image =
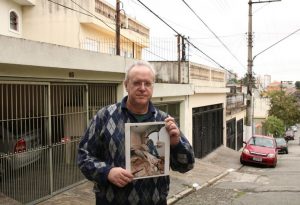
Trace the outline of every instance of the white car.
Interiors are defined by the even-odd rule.
[[[293,125],[295,126],[291,126],[291,129],[295,132],[297,132],[298,129],[297,126]]]

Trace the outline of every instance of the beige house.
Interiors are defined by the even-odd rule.
[[[254,108],[253,117],[253,132],[256,134],[265,134],[263,128],[263,124],[266,120],[268,117],[268,112],[270,108],[270,99],[266,97],[261,96],[259,92],[259,90],[254,90],[254,97],[253,110]]]
[[[87,124],[96,111],[102,107],[120,100],[126,93],[122,84],[125,73],[125,68],[135,60],[142,58],[142,49],[148,46],[149,34],[149,29],[137,21],[121,13],[122,28],[121,33],[121,56],[115,56],[115,31],[109,27],[114,27],[115,21],[115,12],[114,7],[100,0],[80,0],[72,1],[56,0],[57,4],[47,0],[1,0],[0,5],[0,95],[1,108],[0,123],[2,133],[6,132],[12,126],[27,130],[36,130],[35,134],[30,135],[31,140],[24,144],[23,140],[17,139],[11,150],[4,153],[0,150],[0,165],[5,168],[0,170],[0,176],[4,180],[0,191],[5,195],[22,203],[32,203],[40,201],[70,186],[74,186],[84,180],[77,167],[76,160],[76,148]],[[229,90],[226,88],[225,71],[188,61],[180,63],[169,61],[167,62],[151,62],[157,70],[157,81],[154,88],[153,102],[161,109],[167,112],[175,118],[193,146],[197,157],[201,158],[219,146],[226,145],[226,94]],[[12,189],[18,181],[22,181],[18,186],[18,193]],[[20,131],[12,134],[18,136],[24,132]],[[9,177],[13,173],[17,173],[15,178]],[[5,135],[3,140],[11,140]],[[16,149],[21,153],[15,153]]]
[[[225,72],[221,70],[207,66],[191,62],[182,62],[179,67],[177,62],[155,62],[150,62],[156,67],[158,74],[157,81],[163,83],[156,83],[153,102],[154,101],[161,109],[163,104],[168,105],[172,108],[177,110],[177,116],[180,116],[178,120],[181,128],[187,136],[189,140],[193,145],[196,157],[200,158],[205,156],[216,148],[221,145],[226,144],[225,130],[223,128],[225,125],[225,117],[226,93],[228,90],[225,86]],[[176,112],[174,114],[176,119]]]
[[[56,1],[41,0],[37,1],[33,0],[4,0],[0,2],[1,20],[1,25],[0,34],[23,38],[31,40],[54,44],[75,48],[79,48],[99,52],[116,55],[115,42],[115,8],[104,1],[98,0]],[[120,34],[121,42],[120,44],[121,56],[132,58],[141,58],[141,50],[148,45],[149,33],[149,29],[136,20],[128,16],[121,12],[120,17],[121,25]]]

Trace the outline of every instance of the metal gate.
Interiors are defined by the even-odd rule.
[[[241,119],[237,121],[237,150],[241,149],[243,146],[243,130],[244,132],[243,127],[243,119]]]
[[[223,111],[222,104],[218,104],[216,105],[212,105],[203,107],[193,108],[193,145],[194,149],[195,157],[200,158],[204,157],[218,147],[223,144]]]
[[[226,133],[227,137],[226,139],[227,143],[226,141],[226,146],[234,150],[236,149],[236,118],[234,118],[226,122]]]
[[[0,191],[0,199],[4,197],[7,202],[15,200],[21,203],[25,203],[36,202],[43,198],[48,197],[69,187],[85,179],[81,174],[76,164],[77,147],[80,139],[89,120],[93,116],[97,110],[106,105],[116,102],[117,98],[116,84],[100,84],[44,83],[30,83],[0,82]]]

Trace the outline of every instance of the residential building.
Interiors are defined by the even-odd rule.
[[[253,133],[258,134],[265,134],[263,128],[263,124],[267,118],[268,116],[268,112],[270,108],[270,102],[269,98],[261,95],[259,90],[255,89],[254,88],[253,97],[254,101],[253,102]]]
[[[54,44],[75,48],[79,48],[99,52],[116,55],[115,42],[115,8],[104,1],[98,0],[60,1],[36,0],[2,0],[0,4],[1,13],[2,17],[0,21],[2,26],[0,32],[0,34],[23,38],[31,40]],[[120,46],[121,52],[121,56],[132,58],[141,58],[141,54],[142,48],[148,46],[149,32],[148,28],[133,18],[124,15],[124,11],[120,13],[121,28],[120,35],[121,41]]]
[[[273,81],[275,82],[270,83],[267,87],[267,89],[266,87],[267,92],[278,91],[280,91],[282,87],[281,86],[281,82]]]
[[[271,82],[271,75],[266,75],[268,74],[264,75],[263,85],[264,89],[268,87],[268,86]]]
[[[226,84],[227,88],[230,88],[230,92],[227,93],[226,98],[226,146],[232,149],[237,150],[238,150],[243,147],[243,141],[245,141],[244,137],[244,133],[245,131],[244,126],[246,115],[246,106],[245,101],[246,103],[245,97],[247,93],[246,92],[246,87],[236,84]]]

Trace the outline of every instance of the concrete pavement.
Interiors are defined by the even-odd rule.
[[[171,182],[169,196],[168,200],[168,204],[174,204],[179,199],[192,192],[197,189],[199,189],[213,183],[224,176],[228,173],[233,169],[238,169],[242,166],[239,161],[240,152],[221,146],[211,153],[202,159],[196,159],[195,165],[194,169],[188,172],[183,174],[176,172],[170,171]],[[95,199],[94,194],[92,191],[93,184],[87,181],[73,188],[56,195],[49,199],[38,204],[41,205],[54,205],[58,204],[63,205],[88,205],[95,204]]]

